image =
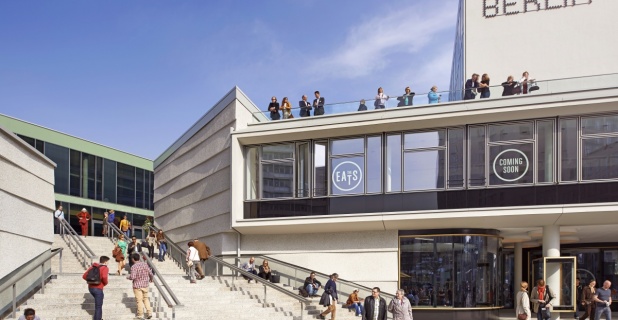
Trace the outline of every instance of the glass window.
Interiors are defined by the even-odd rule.
[[[117,203],[120,204],[132,206],[135,206],[135,167],[121,163],[117,163]]]
[[[44,144],[44,142],[40,140],[36,140],[35,144],[35,148],[40,152],[44,154],[45,149]]]
[[[101,157],[96,157],[96,170],[95,174],[96,188],[96,200],[102,200],[103,198],[103,183],[102,185],[103,177],[103,161]]]
[[[485,129],[484,125],[479,127],[470,127],[469,132],[470,145],[469,160],[470,165],[469,180],[469,186],[485,186]]]
[[[386,161],[385,175],[386,175],[385,183],[386,187],[386,192],[396,192],[401,191],[402,183],[402,156],[401,133],[396,135],[391,135],[387,136]]]
[[[144,170],[140,168],[136,168],[136,176],[135,180],[136,188],[135,192],[136,202],[136,207],[140,208],[144,208]]]
[[[96,157],[82,152],[82,196],[86,198],[95,199],[96,193],[95,195],[96,186],[95,179]]]
[[[612,116],[592,117],[584,117],[581,119],[582,123],[582,134],[588,134],[611,133],[618,132],[618,115],[610,115]]]
[[[70,150],[70,195],[77,196],[81,196],[81,153],[78,151]]]
[[[605,138],[583,139],[582,142],[582,180],[603,179],[613,179],[618,178],[618,137],[607,137]]]
[[[297,197],[309,197],[310,183],[310,176],[311,172],[310,161],[310,143],[300,143],[298,146],[298,155],[296,163],[297,167],[297,174],[296,183]]]
[[[55,162],[57,166],[54,171],[54,176],[55,182],[54,189],[55,193],[69,194],[69,169],[70,165],[69,154],[69,149],[61,146],[45,142],[45,155],[50,159]]]
[[[247,147],[246,150],[246,185],[245,196],[247,200],[253,200],[258,198],[259,190],[258,192],[259,180],[259,156],[258,147]]]
[[[327,146],[327,142],[321,141],[323,142],[315,142],[314,149],[314,173],[315,177],[314,182],[314,196],[318,197],[327,195],[327,170],[326,166],[328,154]]]
[[[331,161],[332,172],[331,177],[331,193],[335,195],[364,193],[364,178],[363,173],[365,172],[364,167],[364,156],[358,156],[356,157],[334,158]]]
[[[533,175],[534,169],[533,160],[533,143],[523,144],[490,146],[490,185],[533,183]]]
[[[560,152],[561,160],[561,181],[575,181],[579,178],[577,176],[578,158],[578,136],[577,119],[560,119],[561,139],[561,148]]]
[[[436,147],[445,145],[446,134],[445,130],[437,130],[439,131],[423,132],[411,133],[405,134],[404,141],[405,142],[404,147],[406,149],[412,149],[425,148]]]
[[[149,191],[150,195],[149,208],[150,210],[154,210],[154,172],[150,171],[149,170],[150,180],[150,184]]]
[[[430,151],[407,152],[404,155],[404,190],[407,191],[433,189],[437,189],[444,188],[445,170],[445,150],[428,150]]]
[[[331,140],[331,155],[353,154],[364,153],[364,138],[353,138],[355,139],[335,140]]]
[[[116,162],[108,159],[103,159],[103,180],[104,178],[103,185],[103,201],[114,203],[116,203],[116,190],[117,192],[116,173],[117,169],[116,166]]]
[[[460,188],[464,186],[464,157],[465,153],[464,148],[464,129],[462,128],[448,129],[448,188]]]
[[[274,198],[293,197],[293,162],[291,161],[284,162],[262,163],[262,191],[263,189],[262,198]]]
[[[280,145],[268,145],[262,147],[262,160],[272,160],[285,159],[289,159],[294,157],[294,144],[282,144]]]
[[[367,193],[373,193],[382,191],[382,136],[378,136],[374,137],[367,137],[367,147],[366,164],[367,162],[366,175]]]
[[[490,142],[492,142],[518,140],[533,139],[533,129],[532,122],[526,122],[524,123],[509,124],[491,125],[489,126],[490,138]]]
[[[554,182],[554,121],[539,121],[537,124],[537,165],[538,175],[537,179],[539,183],[548,182]]]
[[[35,139],[33,138],[24,136],[20,134],[16,134],[17,136],[25,142],[33,147],[35,147]]]

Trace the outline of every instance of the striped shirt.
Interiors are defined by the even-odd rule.
[[[153,278],[153,274],[147,263],[143,262],[137,262],[131,267],[131,271],[127,279],[133,280],[133,289],[143,288],[147,288],[151,279]]]

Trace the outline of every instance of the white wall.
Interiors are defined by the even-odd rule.
[[[50,250],[53,238],[54,182],[54,172],[55,164],[16,136],[0,126],[0,222],[0,256],[2,260],[0,267],[0,279],[30,260],[44,252]]]
[[[568,5],[557,9],[547,9],[545,0],[536,0],[541,10],[535,11],[537,7],[534,1],[518,0],[466,0],[465,9],[465,74],[466,80],[473,73],[488,73],[492,80],[492,85],[498,85],[506,80],[508,75],[513,75],[517,81],[525,70],[529,71],[531,76],[539,80],[612,73],[618,73],[618,35],[614,17],[618,12],[618,1],[606,0],[547,0],[548,6]],[[516,14],[504,14],[504,2],[515,4],[507,8],[507,12],[520,11]],[[484,6],[492,6],[496,4],[499,14],[493,17],[485,17],[496,13],[496,9],[488,8],[484,11]],[[501,94],[497,88],[492,92],[492,96]],[[528,11],[524,13],[525,2],[532,2],[528,4]]]

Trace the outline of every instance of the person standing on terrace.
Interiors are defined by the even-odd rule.
[[[413,104],[413,98],[415,94],[415,93],[411,91],[410,87],[406,87],[405,90],[404,94],[396,99],[399,101],[397,107],[412,106]]]
[[[303,95],[301,101],[299,101],[300,113],[300,117],[307,117],[311,116],[311,111],[312,107],[310,102],[307,101],[307,96],[305,95]]]
[[[437,86],[433,86],[428,94],[428,103],[431,104],[435,104],[439,103],[440,96],[437,92]]]
[[[490,80],[489,76],[486,73],[482,75],[478,91],[479,91],[481,95],[480,96],[481,99],[488,98],[490,97]]]
[[[477,88],[479,88],[478,76],[480,76],[478,74],[474,73],[471,78],[466,81],[465,86],[464,100],[470,100],[475,99]]]
[[[385,109],[385,106],[386,102],[389,98],[389,96],[384,94],[383,89],[382,87],[379,87],[377,92],[378,92],[375,98],[375,102],[374,103],[375,109]]]
[[[268,110],[270,113],[271,120],[279,120],[281,116],[280,117],[279,110],[279,102],[278,104],[277,99],[274,95],[271,99],[271,101],[268,107]]]
[[[286,119],[290,118],[291,114],[291,106],[289,102],[287,97],[284,97],[281,104],[281,107],[283,115],[283,119]]]
[[[326,112],[324,112],[325,98],[320,96],[320,92],[319,91],[315,91],[314,94],[316,98],[313,102],[313,108],[315,109],[314,114],[315,116],[322,115]]]

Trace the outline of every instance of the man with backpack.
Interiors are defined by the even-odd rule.
[[[108,283],[108,278],[109,270],[107,266],[108,260],[109,262],[109,257],[105,256],[101,256],[98,263],[93,263],[91,267],[83,274],[83,278],[88,284],[88,288],[90,293],[93,297],[95,301],[95,310],[93,320],[102,320],[102,308],[104,297],[103,289]]]

